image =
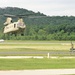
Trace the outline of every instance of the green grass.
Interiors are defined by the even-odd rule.
[[[58,51],[69,52],[70,50],[71,45],[70,47],[70,41],[24,41],[18,40],[20,41],[14,40],[6,40],[5,42],[1,43],[0,44],[0,52],[48,52],[52,51],[57,52]],[[28,56],[26,55],[31,55],[31,54],[0,54],[0,56],[11,56],[9,55],[13,56],[14,55],[18,56],[19,55],[24,56],[22,55],[26,56],[24,55]],[[45,56],[46,54],[45,55],[39,54],[38,55]],[[63,56],[66,56],[68,55],[66,54],[66,55],[64,53]],[[60,54],[58,54],[56,55],[60,56]],[[69,55],[67,56],[70,56],[70,53]],[[32,54],[35,55],[37,54]],[[74,56],[74,55],[73,54],[73,56]]]
[[[53,69],[57,68],[55,69],[64,68],[75,68],[75,59],[49,59],[46,58],[42,59],[0,59],[0,70],[18,70],[33,69]],[[13,41],[15,40],[11,41],[12,40],[8,41],[8,40],[2,43],[0,43],[0,52],[48,52],[53,51],[55,52],[60,51],[69,52],[70,50],[70,42],[68,41],[20,41],[22,40],[18,41],[17,40]],[[15,56],[13,55],[18,56],[47,56],[47,54],[0,54],[0,56]],[[61,54],[52,55],[54,54],[50,55],[51,56],[75,56],[75,55],[71,55],[69,54],[70,55],[65,54],[67,55],[64,54],[60,55]]]
[[[75,59],[0,59],[0,70],[19,70],[32,69],[59,69],[60,68],[61,69],[66,68],[64,69],[69,68],[75,68]]]
[[[3,50],[6,49],[4,50],[11,49],[9,50],[14,49],[20,49],[18,48],[22,49],[20,48],[25,49],[23,48],[27,49],[25,48],[29,49],[40,50],[50,50],[48,51],[54,50],[58,50],[62,51],[62,50],[66,51],[70,51],[69,50],[71,46],[70,47],[70,43],[66,42],[61,41],[63,42],[56,41],[58,42],[54,41],[56,42],[52,41],[54,42],[50,41],[5,41],[4,43],[0,43],[0,52],[2,48]]]

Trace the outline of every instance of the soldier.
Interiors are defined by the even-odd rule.
[[[75,50],[74,47],[74,46],[71,40],[71,46],[70,51],[71,51]]]

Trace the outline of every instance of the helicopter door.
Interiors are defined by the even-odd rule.
[[[16,26],[16,24],[14,24],[14,29]]]

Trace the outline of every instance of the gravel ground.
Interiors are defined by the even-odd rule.
[[[68,74],[72,75],[70,74],[75,74],[75,69],[45,69],[47,70],[43,69],[45,70],[17,70],[13,71],[15,70],[7,71],[0,71],[0,75],[70,75]]]

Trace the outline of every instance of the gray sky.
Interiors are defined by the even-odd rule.
[[[59,16],[57,15],[61,16],[65,15],[66,17],[66,15],[71,16],[75,16],[75,0],[0,0],[0,7],[6,7],[10,6],[11,7],[18,7],[23,8],[34,11],[34,12],[38,12],[38,11],[47,15],[54,16]]]

